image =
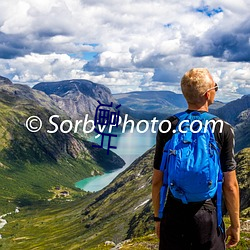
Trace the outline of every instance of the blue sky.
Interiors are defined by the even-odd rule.
[[[15,83],[27,84],[31,86],[42,81],[53,81],[77,78],[86,79],[106,85],[114,93],[145,90],[169,90],[180,92],[179,82],[183,74],[192,67],[207,67],[220,87],[218,99],[224,101],[229,101],[240,97],[244,94],[250,94],[250,2],[246,0],[207,1],[145,0],[130,1],[106,0],[101,1],[91,0],[9,0],[0,2],[0,75],[10,78]]]

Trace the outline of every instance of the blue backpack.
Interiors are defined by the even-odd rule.
[[[201,113],[197,111],[190,112],[192,113],[183,112],[175,115],[179,120],[179,121],[171,139],[165,144],[160,169],[163,173],[163,184],[160,191],[160,202],[159,217],[162,219],[164,210],[166,195],[169,188],[175,198],[179,199],[185,204],[192,202],[200,202],[214,197],[217,191],[217,216],[218,226],[221,227],[222,217],[221,209],[222,189],[222,181],[223,177],[220,164],[220,159],[219,150],[214,135],[210,126],[207,121],[217,117],[209,113]]]

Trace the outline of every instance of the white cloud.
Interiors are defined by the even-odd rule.
[[[116,71],[95,75],[88,72],[83,72],[82,70],[78,70],[78,71],[73,70],[71,73],[71,78],[79,78],[86,79],[92,81],[96,83],[103,84],[109,87],[112,93],[128,92],[133,91],[139,91],[144,90],[143,85],[142,87],[142,82],[147,82],[147,83],[151,82],[152,77],[153,75],[153,71],[145,72],[146,73],[138,72],[132,72]]]
[[[25,1],[17,1],[19,2],[13,1],[8,1],[8,6],[5,1],[2,1],[0,6],[2,11],[1,10],[1,15],[2,17],[2,12],[6,14],[3,14],[5,18],[4,17],[3,23],[0,29],[0,31],[10,34],[13,34],[25,32],[30,26],[30,19],[27,13],[30,7],[29,3]],[[13,3],[12,7],[11,9],[9,4]]]
[[[11,80],[15,83],[25,83],[31,85],[41,81],[55,81],[72,78],[74,70],[76,69],[80,70],[86,61],[78,59],[72,58],[66,54],[58,54],[54,53],[47,55],[42,55],[33,53],[24,57],[20,57],[13,59],[9,60],[6,64],[6,60],[0,59],[2,65],[2,74],[8,75],[12,76]]]
[[[244,21],[250,18],[249,12],[250,4],[248,0],[231,1],[214,0],[210,1],[195,0],[180,2],[173,0],[166,1],[162,0],[151,1],[147,0],[129,1],[105,0],[101,1],[91,0],[10,0],[0,2],[0,49],[1,62],[1,74],[10,77],[16,82],[27,83],[31,84],[38,81],[59,80],[73,78],[84,78],[109,86],[113,92],[125,92],[131,90],[179,90],[179,81],[184,72],[193,67],[207,67],[218,81],[225,95],[218,92],[218,97],[227,100],[248,92],[249,88],[249,62],[243,61],[233,62],[235,58],[245,58],[235,49],[231,49],[230,41],[224,45],[226,39],[219,34],[236,34]],[[94,59],[86,64],[83,55],[85,51],[99,53]],[[233,40],[239,42],[242,38],[238,36]],[[239,53],[238,57],[234,57],[234,53]],[[243,28],[242,34],[247,34]],[[247,50],[247,43],[243,49]],[[246,28],[249,23],[245,22]]]

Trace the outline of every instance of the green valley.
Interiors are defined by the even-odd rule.
[[[76,192],[80,190],[74,188],[74,183],[93,174],[99,174],[117,168],[121,167],[125,164],[122,159],[113,153],[107,156],[106,150],[93,148],[91,143],[85,140],[84,135],[76,134],[66,134],[59,132],[52,134],[47,133],[45,129],[50,129],[51,125],[47,122],[49,117],[53,114],[57,114],[64,118],[68,118],[64,112],[57,108],[51,99],[45,94],[39,91],[33,90],[27,86],[22,85],[2,84],[0,86],[0,181],[1,185],[0,208],[1,214],[11,211],[17,206],[32,205],[48,199],[53,195],[49,190],[54,186],[61,185],[72,189]],[[25,122],[28,116],[36,115],[40,117],[43,122],[43,127],[38,133],[31,133],[25,126]],[[58,118],[58,125],[61,121]]]
[[[101,87],[97,86],[92,94],[90,82],[87,82],[88,97],[83,97],[84,93],[79,90],[79,86],[84,90],[84,81],[77,84],[70,82],[70,93],[66,85],[60,92],[62,100],[55,97],[54,92],[58,90],[56,83],[51,96],[23,85],[14,85],[5,79],[0,84],[0,214],[2,222],[8,221],[0,230],[0,249],[9,250],[67,250],[80,249],[99,250],[111,249],[112,245],[116,245],[115,249],[133,249],[138,250],[157,249],[158,241],[154,233],[154,228],[151,193],[152,171],[154,152],[154,147],[149,150],[139,157],[123,172],[118,175],[110,184],[100,191],[91,193],[82,191],[74,187],[75,182],[81,179],[120,168],[124,165],[124,161],[114,153],[107,154],[106,150],[93,148],[91,143],[86,140],[85,135],[58,132],[54,134],[46,133],[51,127],[47,120],[50,116],[56,114],[61,115],[56,124],[61,124],[62,119],[76,118],[77,111],[81,106],[81,115],[86,111],[84,103],[90,100],[89,107],[94,110],[97,101],[92,97],[100,94]],[[247,146],[249,142],[243,135],[249,135],[249,121],[248,96],[239,101],[246,103],[235,115],[239,121],[236,125],[241,150],[236,154],[238,180],[240,185],[242,226],[241,242],[236,249],[247,249],[249,245],[250,232],[249,227],[249,203],[250,197],[249,188],[250,148],[242,149],[243,145]],[[36,133],[29,132],[25,126],[26,119],[32,115],[38,115],[44,123],[42,129]],[[103,97],[110,101],[109,91],[104,92]],[[76,101],[79,95],[81,102],[77,103],[71,101],[73,95]],[[225,216],[225,220],[228,226],[229,218]]]
[[[105,246],[105,241],[112,241],[123,249],[157,249],[157,240],[155,235],[151,235],[154,231],[154,224],[152,220],[151,185],[152,166],[154,147],[136,160],[126,171],[122,173],[109,185],[104,189],[95,193],[83,194],[82,197],[78,197],[71,201],[67,201],[61,198],[52,201],[21,208],[20,213],[6,216],[8,223],[0,232],[4,238],[1,241],[3,249],[68,249],[90,249],[94,250],[101,249],[111,249],[111,246]],[[242,226],[241,241],[239,245],[236,249],[246,249],[249,245],[250,230],[249,229],[249,217],[244,217],[249,208],[249,189],[248,196],[241,197],[241,203],[248,204],[242,212]],[[239,167],[239,171],[245,172],[250,166],[249,162],[250,158],[249,149],[244,149],[238,153],[236,157]],[[225,221],[228,226],[229,220],[226,216]],[[242,182],[243,186],[248,185]],[[240,186],[242,181],[240,176]]]

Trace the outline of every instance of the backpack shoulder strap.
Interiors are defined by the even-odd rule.
[[[180,122],[181,121],[183,120],[190,114],[186,111],[182,112],[181,112],[174,115],[174,116],[178,118]]]

